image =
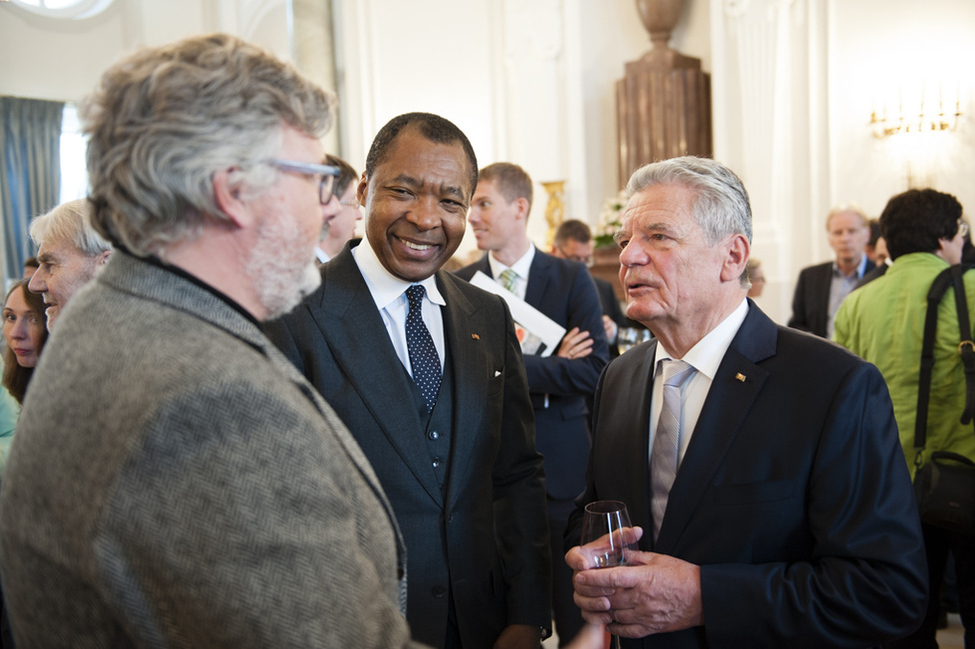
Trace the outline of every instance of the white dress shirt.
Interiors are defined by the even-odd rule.
[[[683,460],[712,382],[723,359],[733,339],[737,333],[748,312],[747,300],[743,300],[737,308],[695,345],[680,359],[694,367],[696,371],[686,382],[682,391],[682,403],[681,407],[679,461]],[[660,378],[659,360],[674,359],[670,352],[658,341],[656,348],[654,362],[654,380],[652,389],[650,419],[650,441],[649,448],[653,449],[653,439],[662,408],[663,396],[663,382]]]
[[[361,243],[351,251],[385,325],[391,341],[399,359],[412,378],[412,371],[406,339],[406,321],[409,310],[409,304],[405,292],[413,283],[401,279],[391,274],[382,264],[367,240],[363,239]],[[443,318],[441,308],[445,305],[445,301],[436,284],[435,277],[431,276],[419,282],[414,282],[425,287],[426,291],[422,304],[422,316],[432,338],[438,353],[442,370],[444,364],[445,350]]]
[[[535,249],[534,245],[529,245],[528,251],[511,266],[507,266],[496,259],[492,254],[488,254],[489,265],[493,278],[499,283],[501,283],[501,273],[509,268],[516,273],[515,285],[512,292],[520,298],[524,300],[527,289],[530,268],[535,254]]]

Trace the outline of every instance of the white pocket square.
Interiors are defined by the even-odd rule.
[[[495,370],[494,376],[497,377],[501,375],[501,371],[499,370]]]

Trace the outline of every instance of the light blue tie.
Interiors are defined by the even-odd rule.
[[[666,509],[670,491],[674,483],[678,466],[680,442],[680,419],[682,400],[682,386],[685,381],[695,370],[691,365],[679,360],[662,360],[663,396],[661,413],[655,431],[650,461],[652,500],[651,506],[654,526],[653,539],[657,540]]]

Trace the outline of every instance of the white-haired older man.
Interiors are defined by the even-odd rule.
[[[47,327],[50,332],[61,311],[78,290],[92,279],[99,268],[104,265],[112,251],[111,245],[93,229],[90,219],[90,205],[86,199],[78,199],[61,204],[46,214],[36,217],[31,223],[29,231],[31,238],[38,247],[38,268],[31,277],[29,288],[32,292],[42,294],[46,305]]]
[[[330,407],[263,335],[258,322],[290,309],[319,282],[314,251],[323,223],[338,208],[330,189],[337,169],[323,165],[320,138],[331,122],[331,98],[286,64],[234,37],[211,34],[136,52],[108,70],[84,110],[94,227],[116,246],[109,261],[63,315],[35,373],[0,494],[0,568],[16,643],[23,646],[162,647],[399,647],[411,643],[405,616],[405,552],[394,516],[371,466]]]

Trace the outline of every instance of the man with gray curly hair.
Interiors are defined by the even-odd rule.
[[[331,188],[337,168],[321,165],[324,153],[320,140],[332,120],[332,98],[278,59],[234,37],[213,34],[136,52],[109,69],[83,109],[94,228],[116,247],[111,259],[59,320],[25,403],[0,497],[0,569],[16,643],[23,646],[162,647],[397,647],[411,644],[405,613],[405,549],[391,508],[372,468],[333,410],[262,334],[259,322],[289,310],[319,283],[314,250],[324,221],[338,210]]]
[[[32,220],[29,230],[30,236],[39,249],[37,255],[38,267],[31,277],[29,287],[32,292],[42,294],[46,305],[47,329],[52,332],[57,317],[77,291],[94,277],[96,271],[104,265],[112,251],[111,245],[93,229],[90,217],[90,205],[86,199],[78,199],[61,204],[49,212]]]

